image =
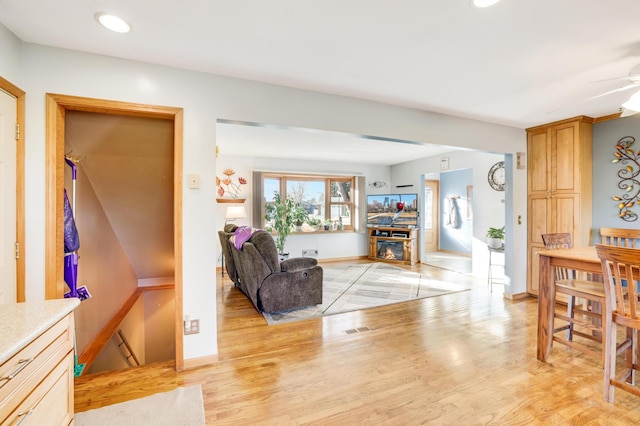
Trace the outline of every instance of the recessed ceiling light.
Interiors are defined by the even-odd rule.
[[[501,0],[472,0],[473,7],[474,6],[480,8],[488,7],[493,5],[499,2]]]
[[[122,19],[114,15],[109,14],[105,13],[96,13],[96,18],[100,24],[106,28],[115,32],[122,33],[126,33],[130,31],[130,25]]]

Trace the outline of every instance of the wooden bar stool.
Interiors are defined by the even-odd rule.
[[[640,329],[640,321],[638,295],[638,280],[640,280],[640,249],[612,246],[597,244],[596,248],[598,256],[601,260],[605,284],[606,304],[604,311],[609,313],[604,320],[605,335],[604,344],[605,359],[604,366],[604,388],[603,395],[604,399],[610,402],[614,402],[614,386],[640,397],[640,387],[635,386],[635,376],[640,369],[637,363],[639,352],[637,337]],[[625,353],[625,366],[621,374],[616,374],[616,363],[618,355]],[[621,343],[617,343],[617,325],[625,327],[626,331],[625,337]]]
[[[554,318],[565,322],[566,324],[558,327],[554,326],[554,332],[553,341],[563,344],[571,348],[600,359],[604,364],[604,352],[601,345],[597,351],[573,338],[577,336],[583,339],[596,342],[601,344],[604,334],[602,316],[605,298],[604,288],[601,282],[580,279],[576,278],[575,271],[564,268],[556,268],[555,273],[556,294],[563,294],[567,296],[567,309],[566,314],[558,311],[554,311]],[[542,238],[546,249],[572,248],[571,233],[554,233],[552,234],[543,234]],[[576,297],[586,301],[586,305],[576,304]],[[562,331],[566,331],[564,337],[557,334]]]

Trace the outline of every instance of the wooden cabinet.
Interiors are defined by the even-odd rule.
[[[418,229],[414,228],[384,227],[376,227],[374,228],[368,228],[369,236],[369,259],[395,263],[413,265],[418,262],[417,241]]]
[[[68,425],[72,423],[74,410],[73,388],[74,382],[73,329],[73,313],[69,313],[0,365],[0,425]]]
[[[574,118],[527,129],[528,139],[528,271],[527,292],[537,295],[538,289],[538,257],[536,253],[544,248],[541,235],[545,233],[570,232],[575,246],[589,245],[592,216],[592,125],[594,120],[589,117],[581,116]]]

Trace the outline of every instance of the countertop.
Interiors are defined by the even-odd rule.
[[[59,299],[36,302],[17,303],[0,305],[0,364],[4,362],[27,345],[61,319],[71,312],[80,304],[80,300],[75,298]]]

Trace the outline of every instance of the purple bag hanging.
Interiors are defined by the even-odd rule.
[[[78,250],[80,245],[79,237],[74,218],[70,203],[65,188],[64,195],[64,249],[65,253],[70,253]]]

